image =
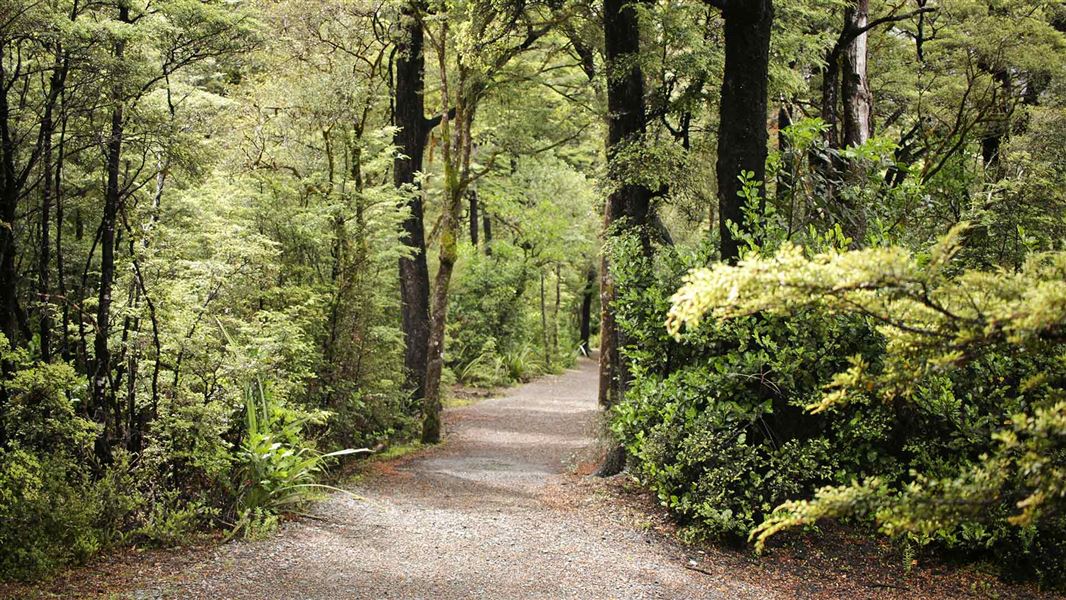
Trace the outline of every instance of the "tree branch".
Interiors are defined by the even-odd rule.
[[[849,28],[842,33],[835,47],[835,51],[839,51],[856,38],[861,35],[881,25],[903,21],[925,13],[935,12],[936,9],[932,7],[926,7],[900,15],[890,14],[868,22],[865,26],[858,28]]]

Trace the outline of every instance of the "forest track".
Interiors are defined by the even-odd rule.
[[[587,501],[572,468],[594,444],[599,412],[596,402],[597,372],[594,362],[582,359],[575,369],[506,391],[500,397],[446,412],[447,443],[413,456],[385,463],[352,490],[363,499],[337,493],[315,506],[314,517],[287,523],[279,533],[265,540],[233,543],[216,548],[208,558],[132,595],[137,598],[284,599],[392,598],[409,599],[524,598],[654,598],[673,599],[767,597],[743,583],[710,585],[707,575],[687,568],[683,550],[654,531],[643,531],[581,508]]]

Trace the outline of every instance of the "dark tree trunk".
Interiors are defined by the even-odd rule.
[[[590,356],[591,350],[589,341],[591,334],[591,318],[595,289],[597,273],[595,267],[590,264],[586,276],[585,286],[582,293],[582,301],[580,309],[579,322],[579,332],[580,350],[584,356]]]
[[[639,144],[646,128],[646,116],[643,75],[638,58],[640,50],[638,12],[633,4],[624,0],[604,0],[604,29],[606,54],[608,122],[607,155],[610,162],[625,144]],[[610,274],[609,258],[604,254],[601,264],[601,330],[599,402],[605,409],[622,401],[628,382],[628,376],[620,351],[626,342],[614,318],[615,285]],[[619,182],[606,200],[604,220],[605,236],[615,236],[627,231],[635,231],[640,236],[645,253],[650,255],[651,249],[648,227],[651,191],[643,185]],[[617,461],[606,461],[600,468],[599,475],[613,475],[621,469]],[[611,454],[617,454],[618,448],[613,448]]]
[[[562,280],[561,273],[561,265],[556,262],[555,275],[555,297],[552,318],[552,351],[553,355],[557,356],[559,352],[559,316],[561,309],[562,298],[561,297],[561,284]]]
[[[551,364],[551,345],[548,321],[546,299],[546,278],[542,267],[540,274],[540,286],[539,293],[543,348],[544,353],[545,365],[550,368]]]
[[[65,111],[65,107],[61,106],[62,123],[60,127],[58,149],[54,173],[55,207],[56,218],[55,227],[55,257],[57,278],[56,282],[59,296],[62,300],[61,345],[60,351],[63,360],[69,362],[72,358],[69,341],[70,305],[67,296],[65,274],[65,263],[63,251],[63,238],[64,216],[62,191],[63,169],[65,158],[67,117]]]
[[[825,61],[825,65],[822,69],[821,111],[820,116],[826,127],[824,137],[829,147],[838,148],[840,144],[838,109],[840,92],[839,83],[839,60],[840,47],[836,46],[828,52]]]
[[[981,145],[982,159],[988,181],[1000,181],[1003,177],[1001,165],[1001,152],[1004,140],[1010,133],[1012,82],[1011,74],[1002,68],[990,71],[998,86],[992,101],[994,108],[986,130],[981,139]]]
[[[124,102],[122,90],[116,82],[113,93],[110,132],[107,144],[106,166],[107,178],[104,200],[104,207],[100,230],[101,266],[94,343],[94,364],[92,380],[92,409],[97,417],[104,425],[103,446],[98,446],[98,452],[103,459],[109,456],[109,442],[117,437],[118,416],[109,404],[109,386],[111,359],[109,344],[112,292],[115,270],[116,223],[121,197],[120,171],[124,129]],[[115,43],[114,57],[119,61],[123,60],[125,43],[122,39]],[[124,6],[119,9],[119,21],[129,24],[129,9]]]
[[[16,156],[17,152],[11,120],[13,116],[9,107],[8,93],[15,81],[8,81],[4,66],[0,63],[0,178],[0,250],[0,329],[13,347],[19,346],[29,335],[25,315],[22,311],[18,296],[19,279],[16,264],[17,247],[15,237],[15,225],[22,178],[16,167]],[[0,43],[0,55],[4,54],[5,48]]]
[[[924,49],[924,45],[926,41],[926,34],[925,29],[926,23],[924,10],[927,6],[928,0],[916,0],[919,9],[923,11],[918,14],[918,17],[914,39],[915,41],[916,57],[919,62],[924,62],[925,58]]]
[[[42,184],[40,227],[40,249],[38,257],[38,293],[41,308],[39,318],[39,338],[41,357],[44,362],[50,362],[52,354],[51,342],[52,336],[51,302],[50,293],[51,240],[50,217],[60,181],[58,165],[53,173],[53,136],[55,131],[54,114],[55,100],[46,105],[41,123],[42,163]],[[66,64],[61,58],[61,50],[57,49],[55,68],[50,81],[49,96],[53,99],[60,97],[66,79]]]
[[[791,141],[786,133],[787,129],[792,126],[791,107],[787,104],[782,104],[778,111],[778,147],[782,160],[782,164],[777,180],[776,197],[782,200],[791,200],[796,174],[794,150]]]
[[[50,217],[52,209],[53,197],[51,169],[53,160],[52,141],[52,117],[50,109],[46,111],[41,127],[45,129],[42,138],[43,149],[42,156],[42,168],[43,172],[42,183],[40,227],[40,248],[38,258],[38,292],[40,305],[39,326],[39,339],[41,358],[44,362],[51,362],[51,342],[52,322],[50,316],[49,296],[50,284],[49,278],[51,257],[50,238]]]
[[[730,0],[721,3],[725,21],[725,68],[721,97],[717,168],[721,259],[732,262],[739,258],[740,244],[729,227],[730,222],[741,228],[745,227],[741,175],[747,171],[759,187],[760,202],[765,193],[765,165],[767,157],[767,95],[770,39],[773,16],[772,0]]]
[[[402,311],[402,325],[406,343],[405,356],[406,387],[416,399],[424,397],[430,332],[429,277],[426,254],[422,193],[417,188],[416,174],[421,171],[428,127],[424,111],[424,34],[417,4],[411,2],[403,10],[402,37],[398,44],[395,68],[394,113],[393,124],[397,127],[394,142],[399,152],[393,166],[394,183],[405,195],[409,215],[404,222],[401,240],[410,250],[410,255],[399,260],[399,270]]]
[[[998,170],[1000,162],[1000,153],[1002,142],[1002,133],[996,131],[982,136],[981,143],[982,162],[987,173],[994,174],[989,178],[999,178],[995,174]]]
[[[484,234],[484,252],[486,256],[490,256],[492,253],[491,243],[493,238],[492,229],[492,222],[490,214],[487,210],[481,209],[482,217],[482,226]]]
[[[476,250],[479,242],[479,198],[475,189],[468,190],[469,212],[469,227],[471,243]]]

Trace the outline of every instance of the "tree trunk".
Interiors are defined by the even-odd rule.
[[[454,124],[448,105],[451,101],[445,41],[448,34],[448,25],[446,20],[441,25],[440,38],[441,42],[436,48],[440,77],[441,94],[440,133],[443,156],[443,206],[440,230],[440,244],[439,265],[434,284],[423,413],[422,443],[438,443],[442,437],[441,375],[443,371],[449,290],[451,278],[458,258],[458,241],[461,231],[460,224],[461,208],[470,166],[471,140],[471,126],[473,118],[473,106],[466,107],[464,91],[468,89],[466,82],[467,70],[459,63]]]
[[[63,238],[64,216],[62,190],[62,176],[65,159],[67,118],[65,106],[60,106],[62,123],[60,127],[58,149],[54,173],[55,207],[56,218],[55,227],[55,257],[57,278],[56,283],[59,295],[62,300],[61,345],[60,351],[63,360],[69,362],[73,357],[70,351],[69,334],[70,312],[70,303],[67,296],[65,273],[65,263],[63,251]]]
[[[584,356],[590,356],[591,352],[590,344],[591,328],[591,316],[593,300],[593,296],[596,283],[597,272],[594,266],[590,265],[586,274],[586,279],[584,288],[582,294],[582,301],[580,309],[579,322],[579,334],[580,350]]]
[[[469,209],[469,225],[470,237],[472,245],[475,249],[478,247],[479,227],[479,200],[476,189],[472,189],[468,191]]]
[[[15,237],[15,228],[21,184],[21,178],[15,166],[17,151],[12,130],[12,116],[7,95],[14,82],[8,82],[4,66],[0,63],[0,178],[0,252],[0,329],[12,347],[17,347],[29,336],[25,315],[21,308],[18,297],[19,278],[16,266],[17,247]],[[0,56],[4,55],[6,49],[0,43]]]
[[[488,211],[484,209],[481,210],[482,216],[482,226],[484,234],[484,252],[486,256],[491,256],[492,252],[491,243],[493,238],[491,217]]]
[[[397,128],[394,141],[399,153],[394,161],[393,174],[395,186],[403,191],[409,213],[402,226],[401,242],[409,248],[411,254],[398,260],[402,311],[402,325],[406,343],[404,367],[407,388],[416,399],[425,397],[430,329],[429,296],[429,277],[427,265],[422,195],[417,185],[416,174],[421,171],[428,127],[424,110],[424,34],[418,12],[420,8],[413,0],[403,11],[402,37],[399,43],[395,68],[395,81],[393,123]]]
[[[868,32],[863,32],[855,36],[846,47],[842,55],[841,94],[843,117],[843,143],[845,147],[860,146],[868,141],[872,134],[872,97],[869,87],[867,69],[868,47]],[[846,27],[853,31],[862,31],[868,25],[869,0],[855,0],[854,6],[848,8],[845,14]]]
[[[423,423],[421,441],[428,444],[437,443],[441,440],[443,432],[441,418],[442,403],[440,386],[444,360],[444,346],[446,327],[448,290],[457,257],[457,252],[455,236],[450,233],[441,233],[449,239],[442,240],[438,269],[434,285],[433,304],[428,351],[423,408]],[[454,223],[442,223],[442,227],[457,228]],[[445,221],[455,221],[451,217],[445,216]]]
[[[39,326],[39,339],[41,358],[44,362],[51,362],[51,344],[52,322],[50,316],[49,278],[51,257],[50,238],[50,218],[53,200],[52,179],[51,169],[53,160],[52,141],[52,131],[53,127],[51,110],[47,108],[41,125],[44,130],[42,137],[42,184],[40,227],[40,249],[38,257],[38,292],[40,305]]]
[[[868,33],[864,31],[853,37],[844,49],[841,58],[841,100],[843,131],[843,148],[852,148],[865,144],[872,136],[872,98],[867,75]],[[867,226],[866,207],[855,205],[853,201],[843,200],[846,211],[844,226],[846,232],[858,245],[864,239]],[[861,31],[867,27],[869,0],[855,0],[854,5],[845,11],[845,29],[851,31]],[[867,168],[859,161],[854,160],[847,164],[844,175],[847,181],[854,185],[861,185]]]
[[[458,240],[460,233],[460,216],[463,193],[460,169],[464,159],[460,155],[468,149],[463,140],[469,133],[469,117],[461,108],[456,111],[456,125],[454,134],[458,139],[453,150],[448,115],[442,118],[442,145],[445,149],[444,164],[444,207],[440,229],[441,233],[439,265],[434,284],[423,410],[423,426],[421,439],[423,443],[438,443],[442,437],[441,409],[441,379],[444,361],[448,298],[451,278],[458,258]],[[443,86],[443,96],[447,99],[447,87],[446,82]]]
[[[41,184],[42,188],[40,226],[40,250],[38,258],[38,290],[40,306],[39,325],[39,339],[41,357],[44,362],[50,362],[52,354],[51,346],[52,328],[50,297],[51,230],[50,217],[59,182],[58,166],[55,170],[56,174],[53,178],[53,135],[55,131],[54,114],[55,101],[51,100],[45,107],[41,125],[42,161],[42,173]],[[53,99],[58,98],[65,84],[66,74],[66,65],[61,56],[61,50],[57,49],[57,53],[49,89],[49,97]]]
[[[1010,73],[1004,69],[991,70],[986,68],[992,75],[998,85],[992,100],[993,110],[988,122],[987,128],[981,138],[981,146],[982,160],[986,176],[989,181],[996,182],[1001,181],[1004,175],[1001,166],[1001,152],[1004,140],[1010,134],[1010,99],[1012,95],[1012,82]]]
[[[545,274],[542,267],[540,273],[540,286],[539,291],[540,309],[542,332],[542,339],[545,363],[547,367],[551,367],[551,345],[548,325],[548,321],[546,301],[546,289]]]
[[[109,445],[116,435],[119,422],[108,405],[111,358],[109,346],[111,297],[115,270],[116,221],[121,200],[120,173],[124,126],[124,103],[121,87],[116,83],[113,92],[110,134],[108,139],[106,160],[107,180],[104,199],[104,208],[100,232],[101,264],[94,344],[94,364],[92,382],[92,409],[104,426],[103,443]],[[115,42],[114,57],[120,63],[124,57],[125,42],[121,39]],[[119,10],[119,21],[129,24],[129,9],[123,5]],[[109,447],[98,445],[98,452],[103,459],[109,455]]]
[[[554,356],[558,356],[559,352],[559,317],[561,310],[561,265],[556,262],[555,275],[555,296],[552,319],[552,352]]]
[[[742,190],[741,175],[748,172],[759,187],[760,203],[765,194],[765,165],[767,157],[767,101],[769,54],[773,13],[772,0],[732,0],[724,4],[725,32],[725,68],[721,96],[717,168],[721,259],[733,263],[740,255],[740,243],[728,226],[730,222],[743,229],[745,201],[740,195]]]
[[[606,53],[608,121],[607,156],[609,163],[626,144],[639,144],[646,128],[646,116],[643,75],[638,58],[640,50],[638,13],[635,6],[625,0],[604,0],[604,36]],[[614,318],[616,292],[608,257],[604,252],[601,262],[601,337],[599,403],[606,409],[623,400],[629,377],[619,351],[625,344],[624,334],[620,331]],[[650,256],[651,248],[648,226],[651,192],[646,186],[619,181],[607,199],[604,217],[604,235],[608,238],[632,231],[640,236],[644,252]],[[605,476],[616,474],[621,468],[617,460],[609,460],[601,466],[599,474]],[[619,448],[615,447],[610,451],[611,456],[618,454]]]
[[[778,148],[781,158],[781,166],[777,177],[776,196],[779,202],[785,203],[789,206],[788,223],[788,233],[792,233],[793,224],[796,220],[794,196],[794,189],[797,170],[795,152],[791,141],[786,132],[793,124],[790,103],[785,103],[779,108],[777,117],[778,125]]]

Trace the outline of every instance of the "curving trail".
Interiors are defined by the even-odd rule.
[[[683,552],[654,533],[646,533],[580,508],[587,500],[567,470],[574,456],[593,446],[596,415],[596,363],[583,359],[575,370],[518,387],[501,397],[447,412],[448,441],[439,448],[386,465],[356,489],[363,501],[337,493],[316,507],[316,518],[290,523],[268,540],[229,544],[218,549],[208,560],[175,574],[170,582],[133,593],[138,598],[283,599],[382,598],[425,599],[506,598],[653,598],[676,599],[759,597],[774,595],[739,582],[730,584],[687,569]]]

